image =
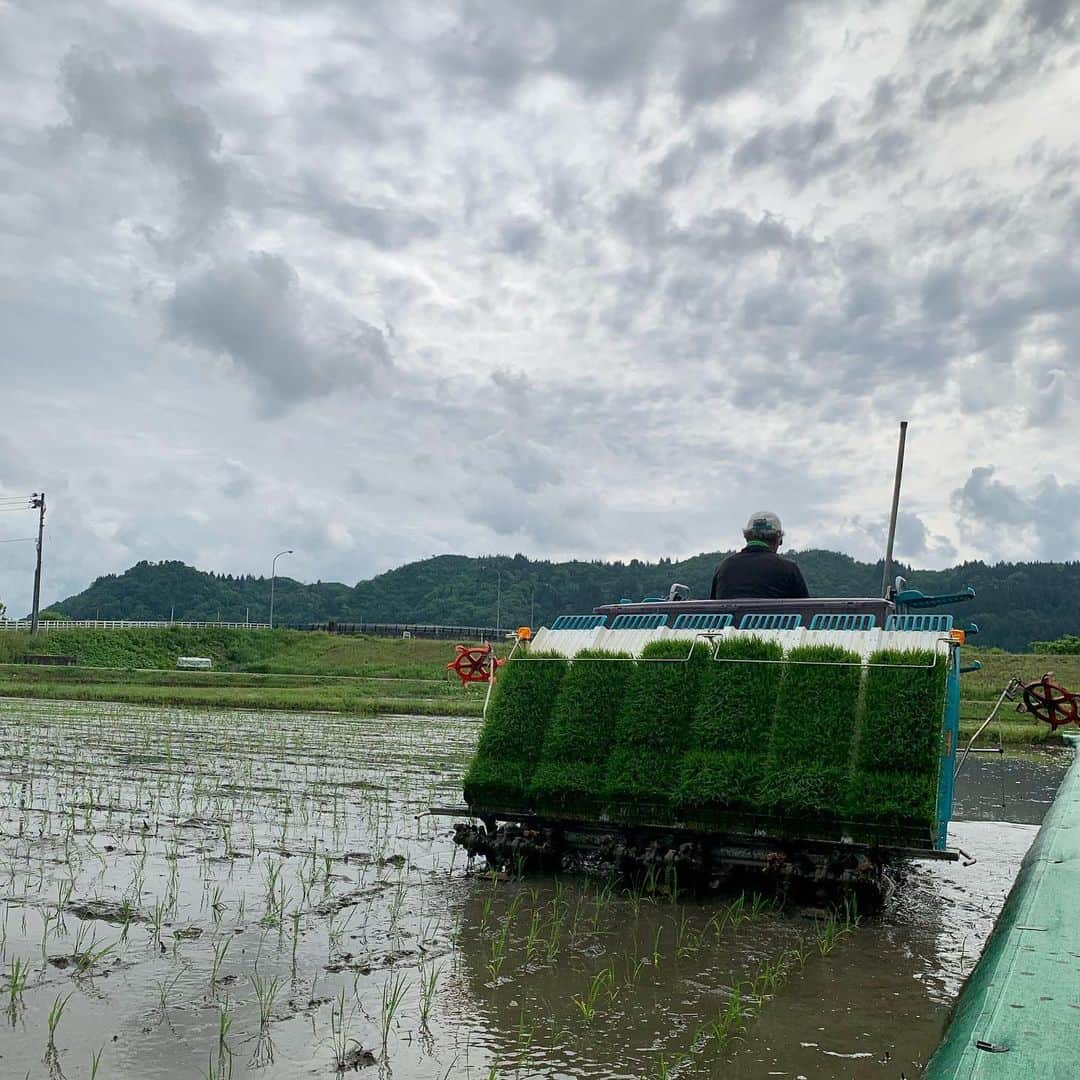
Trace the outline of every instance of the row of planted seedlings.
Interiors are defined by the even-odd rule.
[[[879,651],[863,665],[857,653],[832,645],[797,647],[785,654],[778,643],[744,636],[710,644],[667,640],[648,644],[639,661],[616,653],[582,652],[571,662],[557,655],[536,654],[509,662],[500,675],[465,783],[465,799],[475,810],[526,808],[544,813],[588,819],[600,813],[626,821],[711,820],[764,817],[806,825],[842,821],[909,831],[928,839],[934,826],[947,660],[928,651]]]
[[[470,1001],[504,1038],[492,1048],[495,1073],[501,1076],[565,1075],[608,1060],[639,1076],[708,1075],[730,1057],[751,1019],[808,963],[823,962],[860,921],[853,905],[809,920],[787,918],[775,898],[743,893],[719,903],[676,891],[662,898],[653,890],[627,887],[621,880],[580,876],[540,878],[488,873],[485,888],[469,900],[459,931],[459,947],[450,960],[451,971],[471,989]]]
[[[451,946],[448,901],[430,884],[457,856],[437,841],[430,819],[418,825],[411,814],[454,788],[468,740],[446,724],[444,766],[438,787],[420,764],[426,740],[406,721],[360,728],[338,720],[199,714],[6,705],[0,728],[0,764],[8,790],[0,811],[0,883],[4,888],[0,944],[0,988],[27,1061],[33,1035],[46,1032],[53,1055],[109,1058],[109,1045],[63,1047],[64,1020],[81,1011],[76,1030],[109,1024],[109,998],[144,1002],[148,1043],[187,1023],[206,1036],[205,1073],[229,1075],[238,1062],[253,1067],[273,1063],[273,1028],[301,1019],[313,1048],[345,1066],[371,1050],[387,1059],[408,997],[414,1014],[429,1011],[435,990],[430,974],[410,978],[401,971]]]

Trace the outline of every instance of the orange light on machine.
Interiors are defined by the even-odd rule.
[[[961,629],[952,629],[950,632],[950,636],[953,642],[958,645],[964,645],[966,638],[966,632]]]
[[[519,641],[530,641],[532,637],[532,632],[530,627],[526,626],[523,626],[518,628],[516,635]]]

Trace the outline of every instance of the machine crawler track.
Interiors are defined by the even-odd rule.
[[[830,843],[750,837],[709,837],[650,827],[601,827],[584,823],[546,823],[542,821],[510,821],[499,824],[490,818],[485,822],[456,822],[453,839],[472,860],[481,856],[492,871],[511,873],[580,872],[618,878],[633,886],[660,893],[686,890],[703,893],[743,888],[804,901],[832,902],[854,893],[861,910],[873,910],[890,896],[909,856],[927,854]]]

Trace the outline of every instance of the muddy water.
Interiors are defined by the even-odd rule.
[[[781,911],[744,897],[656,902],[591,879],[496,881],[469,870],[450,842],[451,820],[418,816],[427,805],[459,802],[459,780],[477,733],[472,720],[389,717],[370,719],[1,701],[0,714],[0,1076],[89,1077],[97,1053],[99,1078],[279,1077],[334,1076],[339,1064],[373,1076],[428,1077],[911,1077],[936,1043],[959,983],[973,964],[1064,765],[1062,759],[980,760],[958,792],[960,813],[975,820],[956,824],[952,840],[977,859],[973,864],[918,863],[886,913],[843,932],[817,912]],[[63,1005],[50,1046],[48,1015]],[[726,1028],[720,1018],[743,1009],[742,1019]],[[1008,799],[1000,811],[1002,767]]]

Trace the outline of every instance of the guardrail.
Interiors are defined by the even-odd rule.
[[[349,635],[358,634],[386,637],[398,637],[407,636],[423,638],[454,639],[465,641],[501,640],[512,632],[506,628],[452,625],[408,623],[355,623],[331,621],[304,625],[290,624],[291,629]]]
[[[413,637],[473,641],[502,640],[510,631],[505,628],[435,624],[347,622],[330,621],[321,623],[295,624],[279,623],[276,628],[349,635],[362,634],[384,637]],[[269,630],[267,623],[165,620],[39,620],[39,632],[79,629],[164,629],[168,628]],[[0,620],[0,631],[30,631],[30,620]]]
[[[211,621],[207,622],[172,620],[149,621],[141,620],[39,620],[38,628],[41,633],[53,630],[86,629],[166,629],[174,627],[185,628],[269,629],[268,623],[223,622]],[[0,631],[30,631],[32,621],[27,620],[0,620]]]

